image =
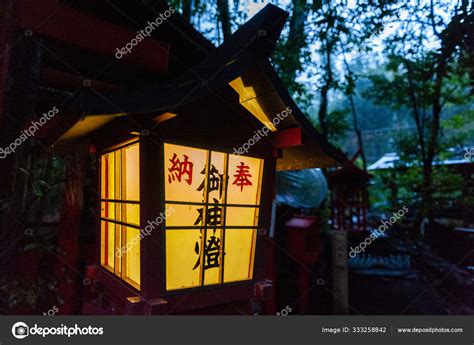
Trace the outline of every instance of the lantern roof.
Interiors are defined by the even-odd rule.
[[[73,98],[67,106],[68,117],[61,117],[61,122],[52,129],[48,136],[51,141],[46,144],[57,144],[87,136],[120,116],[152,116],[174,110],[179,106],[194,102],[226,88],[238,93],[240,103],[249,116],[254,116],[263,123],[271,123],[278,113],[287,108],[291,109],[291,113],[271,129],[276,139],[277,145],[283,152],[282,158],[278,159],[277,170],[294,170],[343,164],[348,161],[346,155],[328,142],[314,127],[294,102],[287,89],[273,68],[269,60],[289,14],[274,5],[269,4],[242,26],[218,48],[209,49],[209,55],[182,75],[172,80],[159,82],[132,90],[116,91],[108,93],[95,93],[83,94]]]

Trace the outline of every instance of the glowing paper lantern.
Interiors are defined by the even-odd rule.
[[[140,221],[139,188],[140,184],[139,167],[139,144],[135,142],[101,155],[101,265],[137,288],[140,286],[140,245],[139,241]]]
[[[175,210],[166,220],[166,290],[173,290],[252,279],[261,185],[261,176],[263,169],[263,159],[242,156],[236,157],[230,154],[170,144],[164,144],[164,177],[166,206]]]

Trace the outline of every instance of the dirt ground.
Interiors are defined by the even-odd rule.
[[[453,264],[439,257],[434,258],[429,256],[429,266],[427,260],[419,256],[411,256],[410,265],[405,274],[395,275],[385,274],[387,270],[381,270],[377,267],[365,270],[351,269],[349,275],[349,301],[351,314],[374,315],[474,315],[474,292],[471,287],[474,280],[474,275],[469,275],[468,271],[461,268],[463,283],[472,284],[459,287],[459,275],[454,268]],[[400,254],[387,240],[375,243],[372,252],[376,255],[381,253],[393,255]],[[446,267],[452,269],[446,273],[441,270]],[[444,272],[438,274],[437,266],[441,268],[438,272]]]

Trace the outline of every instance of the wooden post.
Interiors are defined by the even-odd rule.
[[[148,135],[140,137],[140,203],[141,213],[140,220],[142,229],[146,228],[148,223],[155,220],[159,215],[165,213],[163,179],[163,162],[164,158],[163,143],[159,140]],[[163,267],[163,260],[165,253],[163,243],[164,236],[163,232],[164,226],[164,220],[161,224],[155,225],[151,233],[140,241],[141,251],[141,282],[140,293],[147,299],[159,298],[164,291],[163,280],[164,276]]]
[[[347,244],[347,231],[333,230],[332,233],[332,269],[333,291],[333,314],[340,315],[345,315],[349,313],[348,306],[348,276],[347,259],[348,255]]]
[[[81,272],[79,265],[79,239],[81,224],[81,214],[84,204],[83,194],[85,169],[87,162],[89,144],[87,142],[75,145],[76,151],[67,157],[66,166],[64,195],[59,224],[58,237],[59,256],[56,262],[55,271],[60,282],[58,292],[59,296],[64,299],[65,303],[59,308],[59,313],[63,315],[77,314],[80,307],[80,299],[75,296],[80,296],[78,290],[82,284],[84,272]]]

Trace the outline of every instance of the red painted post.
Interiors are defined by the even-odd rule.
[[[288,240],[288,251],[299,265],[298,278],[298,305],[300,314],[306,314],[311,312],[310,287],[311,271],[309,267],[320,259],[319,219],[311,216],[296,216],[286,223]]]
[[[310,282],[311,276],[310,271],[308,267],[299,266],[298,279],[298,308],[300,314],[309,314],[311,311],[310,286]]]
[[[124,46],[137,36],[137,32],[128,29],[89,15],[71,8],[64,4],[59,4],[54,0],[44,0],[40,1],[30,0],[15,0],[13,16],[16,24],[25,29],[99,53],[106,55],[113,56]],[[134,47],[133,52],[123,55],[122,60],[129,63],[141,65],[157,72],[166,72],[168,68],[169,43],[154,40],[150,38],[144,40]]]
[[[265,239],[265,264],[266,262],[265,271],[265,278],[271,281],[273,285],[272,298],[269,300],[262,302],[262,314],[267,315],[275,315],[277,311],[276,304],[276,288],[278,284],[277,278],[278,276],[278,269],[276,260],[276,251],[275,247],[272,243],[272,239],[269,237]]]
[[[6,88],[9,70],[10,57],[11,51],[11,41],[12,37],[10,20],[12,1],[7,0],[0,3],[0,72],[0,127],[4,119],[5,103]]]

